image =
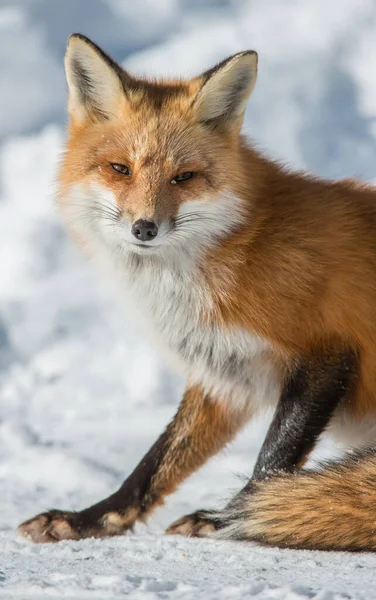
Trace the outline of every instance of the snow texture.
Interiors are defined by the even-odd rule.
[[[110,540],[89,540],[36,547],[16,537],[17,523],[48,507],[80,509],[106,496],[119,486],[173,415],[184,384],[160,360],[133,322],[127,322],[109,298],[104,285],[68,241],[54,212],[52,198],[54,172],[64,137],[65,89],[62,60],[67,35],[73,31],[83,31],[135,72],[166,75],[198,73],[230,53],[251,47],[259,51],[259,79],[247,113],[246,128],[257,144],[274,157],[329,177],[356,176],[372,180],[376,170],[376,35],[376,4],[372,0],[139,0],[2,0],[0,7],[0,276],[0,598],[40,599],[55,598],[99,600],[126,597],[137,599],[255,599],[324,600],[375,598],[376,557],[369,555],[288,551],[243,544],[163,536],[163,530],[173,519],[197,508],[215,507],[243,484],[238,474],[249,476],[267,423],[259,421],[247,429],[228,450],[217,457],[189,480],[145,526],[138,526],[132,535]]]

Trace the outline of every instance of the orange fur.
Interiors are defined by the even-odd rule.
[[[206,396],[198,387],[187,389],[184,396],[177,415],[170,425],[170,431],[173,441],[164,459],[163,464],[153,479],[150,494],[159,499],[168,494],[172,493],[184,479],[195,471],[209,458],[215,454],[228,443],[245,423],[249,415],[234,408],[224,407],[216,403],[214,399]],[[185,441],[184,446],[180,445],[181,436]]]
[[[120,115],[127,126],[119,129],[118,117],[113,121],[71,126],[67,149],[61,165],[58,202],[64,216],[66,191],[73,183],[97,183],[113,192],[121,210],[133,220],[140,217],[160,220],[173,217],[182,203],[206,194],[210,203],[220,191],[228,188],[244,200],[245,212],[242,225],[220,245],[209,251],[201,268],[213,285],[212,292],[217,299],[214,314],[206,318],[219,320],[223,325],[236,324],[263,336],[277,346],[285,358],[291,359],[317,345],[347,344],[357,349],[361,357],[361,369],[356,392],[351,401],[351,412],[359,418],[376,409],[376,321],[373,316],[376,303],[376,193],[373,188],[349,180],[336,182],[321,180],[310,175],[290,172],[257,153],[236,131],[211,131],[195,121],[189,109],[197,89],[189,82],[150,84],[138,82],[142,90],[135,107]],[[171,186],[170,181],[175,173],[196,169],[201,174],[182,186]],[[125,163],[133,168],[134,176],[128,180],[111,169],[109,162]],[[224,295],[222,276],[220,289],[215,277],[230,267],[231,281]],[[155,106],[161,93],[167,97],[157,114]],[[144,145],[147,149],[144,155],[132,160]],[[169,90],[176,90],[170,98]]]
[[[376,537],[374,509],[376,501],[376,457],[373,452],[355,455],[342,462],[325,465],[322,471],[307,471],[292,475],[278,476],[268,481],[256,484],[254,494],[242,507],[244,523],[243,539],[251,539],[270,545],[300,548],[325,550],[376,551]]]
[[[106,103],[91,97],[92,88],[83,91],[81,103],[77,104],[77,91],[71,96],[69,137],[59,176],[58,203],[63,217],[69,220],[70,191],[77,185],[87,193],[95,185],[111,193],[121,217],[132,223],[139,219],[154,220],[157,224],[173,222],[182,206],[203,198],[213,208],[221,195],[229,193],[241,201],[241,220],[224,236],[206,248],[196,267],[210,293],[211,304],[200,312],[200,323],[225,332],[232,328],[267,341],[273,351],[271,359],[281,379],[302,355],[308,359],[318,350],[351,349],[360,360],[357,380],[341,408],[353,423],[376,416],[376,189],[350,180],[336,182],[323,180],[304,173],[293,173],[261,155],[239,134],[246,101],[254,82],[244,83],[243,62],[249,70],[255,65],[252,52],[234,57],[224,71],[205,99],[207,74],[187,81],[150,81],[133,78],[103,54],[92,75],[114,85],[113,94],[105,90],[110,106],[106,112]],[[283,477],[258,485],[256,495],[243,509],[247,514],[246,537],[279,544],[303,547],[375,548],[373,534],[353,534],[354,525],[363,520],[374,489],[350,519],[353,502],[348,502],[352,484],[356,487],[356,473],[375,476],[374,458],[357,465],[353,461],[320,474]],[[248,415],[227,411],[205,401],[205,393],[194,387],[188,391],[176,419],[170,427],[172,442],[148,492],[151,508],[232,437]],[[237,105],[225,92],[229,80],[237,75]],[[177,174],[188,171],[195,175],[182,185],[171,185]],[[100,51],[85,41],[86,66]],[[128,166],[132,176],[126,177],[113,170],[111,162]],[[344,533],[336,536],[334,515],[345,518]],[[74,38],[68,51],[68,66],[81,42]],[[76,75],[73,62],[68,71],[68,81],[73,89]],[[121,527],[140,513],[124,511]],[[118,513],[107,518],[115,529],[120,519]],[[224,105],[233,109],[231,119],[220,112]],[[330,495],[333,514],[325,509],[326,493]],[[81,237],[74,221],[68,224],[74,236]],[[325,525],[330,531],[327,541],[322,531]],[[187,444],[181,444],[182,435],[187,435]]]

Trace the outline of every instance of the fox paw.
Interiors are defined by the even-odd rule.
[[[211,537],[212,534],[220,528],[220,523],[216,516],[216,512],[200,511],[184,516],[173,523],[166,529],[166,534],[171,535],[180,535],[188,537]]]
[[[25,538],[35,543],[55,543],[64,540],[76,540],[94,537],[99,538],[110,537],[123,534],[127,530],[131,529],[138,516],[138,510],[134,508],[130,508],[121,512],[115,511],[104,513],[100,517],[92,515],[91,508],[81,512],[76,512],[53,510],[38,515],[31,519],[26,521],[19,526],[18,531]]]
[[[62,540],[77,540],[82,537],[79,532],[75,523],[76,519],[76,513],[56,510],[52,510],[45,513],[40,514],[31,519],[26,521],[19,526],[18,531],[22,536],[31,541],[37,543],[55,543]]]

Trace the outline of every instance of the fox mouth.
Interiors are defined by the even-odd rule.
[[[129,244],[132,250],[140,254],[145,253],[156,251],[157,247],[150,244],[145,244],[131,243]]]

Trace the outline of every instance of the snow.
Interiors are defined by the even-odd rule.
[[[133,534],[116,539],[67,542],[52,546],[33,546],[18,538],[14,529],[24,519],[50,507],[79,509],[106,496],[119,486],[174,413],[183,384],[165,365],[132,323],[113,305],[105,286],[66,238],[52,207],[53,175],[64,137],[65,90],[62,66],[65,39],[71,31],[81,31],[94,39],[132,70],[150,74],[194,74],[238,49],[256,48],[261,56],[259,80],[247,114],[246,130],[267,153],[298,168],[309,168],[324,176],[375,178],[376,151],[375,4],[372,0],[285,0],[158,0],[80,0],[4,0],[0,7],[0,268],[2,285],[0,295],[0,598],[41,599],[47,598],[98,599],[126,597],[137,599],[307,599],[374,598],[376,560],[375,556],[281,550],[253,545],[162,536],[164,528],[174,519],[197,508],[215,507],[243,484],[240,476],[249,475],[267,423],[258,421],[246,430],[227,451],[215,458],[181,487],[145,526],[138,526]]]

